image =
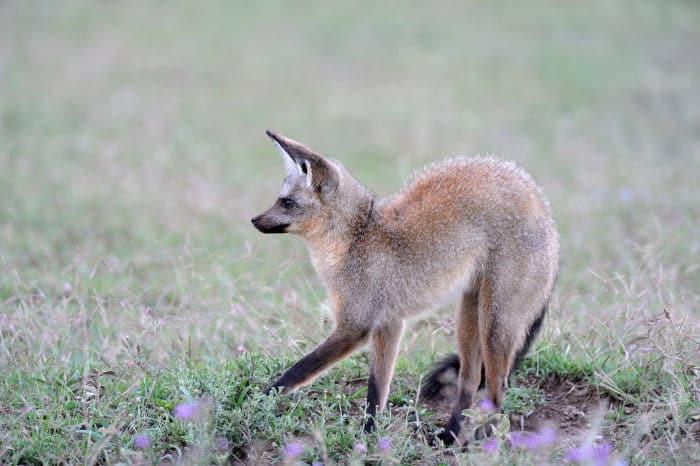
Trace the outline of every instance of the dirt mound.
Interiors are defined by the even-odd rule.
[[[553,427],[561,434],[572,436],[578,434],[587,427],[587,423],[598,412],[612,402],[604,395],[600,395],[594,386],[584,380],[570,380],[553,377],[543,381],[533,377],[512,384],[520,388],[526,388],[540,394],[541,398],[528,413],[511,415],[511,430],[536,432],[546,427]],[[440,396],[433,400],[424,401],[424,405],[428,410],[437,415],[441,423],[446,422],[452,407],[452,400],[456,391],[454,387],[445,387]]]
[[[574,435],[587,427],[587,423],[592,417],[610,404],[610,400],[600,395],[595,387],[589,383],[581,380],[575,381],[551,377],[543,382],[528,379],[527,383],[531,387],[537,387],[543,396],[543,401],[535,407],[533,411],[521,417],[521,423],[512,427],[528,431],[537,431],[547,426],[555,427],[559,433]]]

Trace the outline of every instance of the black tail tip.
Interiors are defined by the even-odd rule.
[[[433,369],[427,377],[423,381],[420,394],[420,400],[426,400],[433,399],[441,394],[443,387],[455,384],[459,372],[460,364],[459,358],[457,354],[451,354],[436,363]]]

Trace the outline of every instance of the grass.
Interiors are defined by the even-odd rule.
[[[694,2],[592,1],[585,8],[548,2],[428,6],[415,2],[400,5],[304,3],[298,4],[217,2],[196,7],[189,3],[0,2],[0,374],[0,464],[57,464],[282,462],[284,445],[302,443],[301,461],[454,464],[537,464],[563,461],[571,447],[612,443],[615,459],[634,464],[689,464],[700,459],[699,431],[700,227],[700,132],[698,125],[700,62],[693,45],[700,40],[700,10]],[[465,451],[431,446],[426,440],[443,420],[448,407],[415,403],[421,378],[434,360],[453,349],[453,305],[414,320],[405,335],[387,412],[374,436],[360,432],[368,359],[363,351],[291,397],[264,398],[259,390],[327,335],[333,323],[328,301],[298,238],[259,236],[247,222],[275,198],[284,171],[263,132],[268,127],[294,137],[341,161],[380,196],[393,192],[412,171],[431,160],[459,153],[491,153],[514,160],[533,174],[550,198],[562,238],[562,271],[543,334],[516,376],[495,436],[502,446],[490,454],[476,441]],[[508,430],[559,410],[572,415],[555,419],[561,435],[555,444],[536,452],[506,446]],[[193,400],[201,409],[190,419],[178,419],[173,408]],[[135,436],[147,435],[152,443],[145,449],[136,447]],[[388,452],[377,447],[383,436],[392,440]],[[603,400],[601,410],[581,403]],[[355,443],[366,444],[368,453],[355,451]]]

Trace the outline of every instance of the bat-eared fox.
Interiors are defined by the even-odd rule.
[[[296,233],[307,240],[313,265],[326,285],[335,318],[335,328],[325,341],[291,367],[265,391],[276,389],[287,394],[310,381],[369,341],[371,351],[367,398],[365,431],[373,431],[375,416],[385,408],[405,319],[436,306],[457,292],[461,299],[456,321],[458,353],[441,362],[423,385],[423,396],[438,393],[444,371],[457,370],[457,394],[449,421],[439,436],[448,445],[458,437],[463,410],[470,407],[477,390],[484,385],[493,404],[500,410],[510,374],[527,351],[542,323],[558,270],[558,235],[547,199],[529,175],[513,163],[489,158],[454,158],[428,166],[398,193],[379,200],[338,162],[324,157],[294,140],[267,131],[284,158],[287,174],[275,204],[251,221],[263,233]]]

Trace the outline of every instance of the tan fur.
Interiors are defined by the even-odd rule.
[[[554,284],[558,266],[558,237],[547,201],[530,176],[514,164],[490,158],[455,158],[429,166],[395,195],[378,201],[337,162],[326,159],[296,142],[269,132],[289,159],[285,188],[293,207],[286,207],[284,198],[252,222],[263,232],[293,232],[307,239],[314,266],[328,288],[336,316],[335,339],[339,335],[368,335],[372,345],[372,381],[377,382],[376,397],[368,402],[380,411],[384,408],[404,319],[437,305],[456,292],[463,295],[457,331],[460,354],[460,390],[464,391],[463,402],[469,404],[479,382],[482,360],[485,368],[487,389],[496,406],[501,406],[510,369],[534,321],[541,316]],[[326,342],[288,371],[273,387],[285,386],[285,391],[299,387],[357,347],[349,344],[343,351],[332,351],[323,362],[315,361]]]
[[[378,405],[377,409],[380,413],[385,406],[398,352],[400,340],[404,325],[401,321],[389,323],[382,327],[377,328],[372,331],[371,338],[371,372],[376,379],[378,392]]]
[[[481,379],[482,353],[480,349],[480,345],[478,321],[478,293],[466,293],[463,298],[462,303],[457,320],[457,335],[458,347],[461,365],[458,380],[459,388],[471,394],[475,394],[479,386]]]

